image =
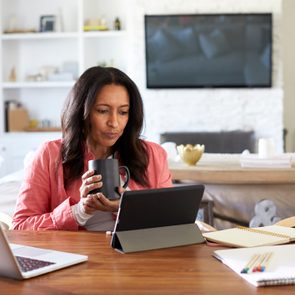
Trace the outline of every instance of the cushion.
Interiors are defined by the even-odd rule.
[[[270,66],[271,61],[270,63],[271,48],[270,45],[267,45],[264,49],[262,54],[261,57],[261,61],[263,65],[267,68],[271,67]]]
[[[261,47],[263,35],[261,30],[261,26],[259,25],[252,24],[248,24],[246,28],[246,45],[248,50],[254,50],[252,51],[258,52],[262,49]]]
[[[199,34],[200,45],[205,55],[208,59],[211,59],[219,55],[226,53],[229,49],[228,41],[227,40],[225,34],[221,31],[217,29],[207,35],[203,34]]]
[[[177,27],[178,28],[173,28],[171,31],[167,32],[170,36],[174,38],[174,40],[177,44],[179,49],[181,49],[180,51],[181,55],[194,55],[202,50],[200,48],[198,42],[198,41],[195,34],[193,29],[190,27],[179,28]]]
[[[23,179],[24,175],[24,171],[23,169],[8,175],[2,178],[0,178],[0,211],[9,215],[12,216],[14,209],[19,190],[21,186]]]
[[[149,45],[149,49],[148,53],[151,59],[154,60],[164,61],[168,61],[175,58],[179,55],[180,51],[179,46],[172,35],[170,34],[164,29],[160,29],[155,32],[148,40]]]

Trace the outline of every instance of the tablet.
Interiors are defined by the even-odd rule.
[[[117,216],[115,227],[111,244],[115,248],[124,252],[128,252],[151,249],[192,243],[197,242],[203,242],[204,240],[195,222],[204,191],[204,185],[186,185],[167,188],[127,191],[122,196],[119,210]],[[162,240],[157,246],[157,241],[152,241],[156,238]],[[189,240],[183,235],[190,236]],[[175,237],[171,237],[172,233]],[[142,245],[144,242],[146,246]]]

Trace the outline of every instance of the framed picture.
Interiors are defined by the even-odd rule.
[[[54,15],[44,15],[40,17],[40,32],[53,32],[55,31],[56,23],[56,16]]]

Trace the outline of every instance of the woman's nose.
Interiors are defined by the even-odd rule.
[[[117,127],[118,125],[118,118],[116,114],[113,114],[109,117],[108,124],[113,127]]]

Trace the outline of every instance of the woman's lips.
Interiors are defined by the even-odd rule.
[[[110,139],[115,139],[119,137],[119,133],[106,132],[108,133],[104,133],[105,137],[109,138]]]

